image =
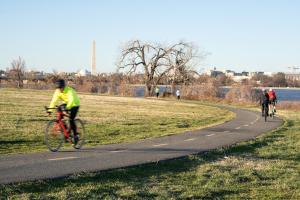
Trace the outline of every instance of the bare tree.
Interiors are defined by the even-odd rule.
[[[281,72],[279,72],[273,76],[273,86],[276,87],[274,86],[279,87],[286,87],[288,85],[287,82],[286,77],[285,79],[285,74]]]
[[[122,50],[120,59],[118,63],[118,72],[124,71],[130,75],[133,74],[144,73],[144,81],[146,88],[146,95],[150,96],[154,87],[160,82],[163,77],[168,76],[173,73],[176,77],[176,72],[178,69],[181,74],[182,69],[187,67],[190,60],[194,57],[193,54],[195,52],[190,50],[191,46],[187,43],[183,42],[179,42],[173,45],[169,46],[164,46],[160,44],[155,44],[143,43],[139,40],[135,40],[128,43]]]
[[[180,43],[174,47],[170,53],[170,62],[171,70],[168,72],[168,76],[172,86],[172,92],[174,92],[176,83],[177,84],[185,84],[183,85],[190,83],[194,76],[199,74],[194,70],[194,68],[198,63],[199,59],[204,57],[205,55],[200,56],[198,52],[198,50],[192,43],[188,43],[182,42]]]
[[[12,61],[11,63],[11,67],[8,74],[10,79],[13,79],[11,80],[16,81],[18,89],[23,87],[23,82],[25,71],[25,60],[20,57],[19,58]]]

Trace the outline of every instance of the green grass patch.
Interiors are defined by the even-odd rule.
[[[4,198],[17,199],[23,198],[24,199],[300,199],[300,178],[299,174],[300,170],[300,151],[299,147],[300,136],[299,132],[300,126],[300,121],[298,117],[294,118],[294,112],[289,112],[284,115],[288,118],[283,126],[276,130],[263,135],[254,140],[237,144],[229,147],[178,159],[122,169],[93,173],[75,175],[70,177],[53,180],[38,181],[16,184],[4,185],[0,186],[0,192]]]
[[[81,101],[81,106],[78,117],[85,121],[87,134],[86,138],[87,146],[92,146],[104,144],[127,142],[154,137],[158,137],[172,134],[181,133],[185,131],[198,129],[227,121],[234,117],[233,113],[225,110],[189,101],[164,100],[137,98],[116,97],[102,96],[86,94],[79,94]],[[44,143],[44,132],[47,122],[55,116],[47,117],[43,107],[49,104],[54,91],[34,90],[0,89],[0,154],[27,152],[46,151],[47,149]],[[64,147],[69,147],[67,143]]]

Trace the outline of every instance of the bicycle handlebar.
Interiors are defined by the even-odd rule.
[[[44,106],[45,109],[48,113],[48,110],[55,110],[53,109],[58,110],[56,109],[61,108],[62,111],[69,111],[67,110],[66,110],[64,106],[60,105],[61,106],[55,106],[54,108],[50,108],[46,106]]]
[[[45,110],[55,109],[57,108],[51,108],[44,106]]]

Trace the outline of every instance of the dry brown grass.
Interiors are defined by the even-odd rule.
[[[300,109],[300,102],[284,101],[285,102],[281,102],[277,104],[276,108],[282,110],[288,110],[299,111]]]
[[[259,98],[259,91],[254,90],[252,85],[239,85],[230,89],[228,93],[227,93],[225,97],[225,101],[229,103],[245,103],[249,104],[250,103],[257,102]]]
[[[102,96],[83,93],[78,93],[81,100],[81,106],[78,117],[86,122],[87,140],[87,145],[96,146],[94,145],[126,142],[154,137],[158,137],[202,128],[227,121],[233,118],[234,114],[228,111],[213,107],[192,102],[151,98],[114,97],[110,96]],[[0,154],[21,152],[42,151],[46,150],[43,140],[44,129],[48,120],[53,119],[45,114],[43,106],[48,105],[53,94],[53,90],[32,90],[0,89]]]
[[[216,99],[218,98],[220,94],[219,92],[219,88],[216,82],[210,82],[205,84],[199,85],[194,85],[182,86],[181,91],[181,96],[186,99],[194,100],[207,99]]]

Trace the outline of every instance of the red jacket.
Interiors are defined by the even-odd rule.
[[[269,91],[268,93],[270,100],[275,100],[276,98],[276,96],[275,91]]]

